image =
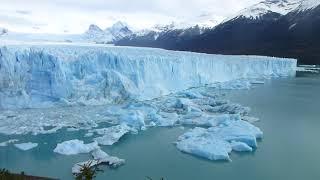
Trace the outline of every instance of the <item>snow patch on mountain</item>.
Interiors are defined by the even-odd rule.
[[[319,6],[320,6],[320,1],[318,0],[305,0],[303,1],[302,1],[300,5],[297,9],[299,11],[303,11],[313,9]]]
[[[277,13],[281,15],[285,15],[290,12],[297,8],[300,4],[302,0],[267,0],[260,2],[242,10],[238,13],[223,21],[224,22],[225,22],[242,17],[244,17],[250,19],[258,19],[262,16],[268,13]]]

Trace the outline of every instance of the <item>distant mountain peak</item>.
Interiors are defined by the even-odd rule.
[[[265,0],[251,6],[242,10],[238,13],[223,21],[226,22],[230,20],[235,19],[242,17],[250,19],[257,19],[264,15],[268,13],[276,13],[281,15],[285,15],[290,12],[297,8],[301,3],[301,0]],[[314,1],[318,1],[320,0],[316,0]]]
[[[110,28],[112,29],[116,29],[120,30],[120,29],[128,27],[128,24],[122,21],[117,21],[117,22],[113,24]]]
[[[94,24],[91,24],[89,27],[88,31],[102,32],[104,31],[98,26]]]
[[[130,29],[127,23],[120,21],[118,21],[115,23],[110,27],[105,30],[105,32],[112,34],[113,38],[113,40],[115,40],[120,39],[124,37],[132,34],[133,33]]]
[[[104,30],[103,30],[98,26],[94,24],[92,24],[90,25],[88,30],[86,31],[84,35],[84,39],[98,43],[110,43],[117,39],[122,38],[133,33],[132,32],[126,23],[121,21],[117,21],[117,22],[110,27],[109,27]]]

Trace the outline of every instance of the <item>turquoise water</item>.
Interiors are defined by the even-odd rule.
[[[318,138],[320,134],[320,75],[303,74],[296,78],[271,80],[250,90],[226,91],[227,98],[233,101],[252,108],[252,115],[260,118],[260,122],[254,123],[264,131],[264,138],[259,144],[259,148],[253,153],[231,153],[232,162],[213,162],[190,155],[182,153],[172,144],[186,129],[174,128],[155,128],[142,132],[137,135],[127,135],[113,147],[104,147],[103,150],[113,155],[126,159],[126,164],[118,169],[113,170],[103,166],[104,172],[99,174],[97,179],[127,180],[144,180],[146,175],[159,180],[161,176],[169,180],[209,180],[218,179],[279,180],[287,179],[294,180],[313,180],[320,179],[319,163],[320,159],[320,145]],[[61,179],[72,179],[71,168],[76,162],[87,160],[90,156],[88,154],[72,156],[65,156],[56,154],[52,151],[55,147],[57,142],[83,137],[84,131],[70,132],[62,130],[55,134],[32,136],[0,136],[0,142],[9,139],[17,138],[26,141],[40,142],[39,147],[28,151],[21,151],[11,146],[4,148],[0,146],[0,166],[18,172],[23,170],[27,173],[35,175],[57,177]],[[87,138],[88,143],[92,138]]]

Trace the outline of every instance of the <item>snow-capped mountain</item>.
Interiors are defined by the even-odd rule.
[[[117,45],[142,46],[162,48],[174,50],[180,50],[220,54],[250,54],[298,58],[300,63],[315,64],[320,64],[320,33],[320,0],[266,0],[245,9],[225,20],[213,28],[201,31],[201,27],[181,30],[172,30],[173,25],[160,31],[149,33],[142,36],[136,35],[129,38],[125,38],[115,43]]]
[[[84,33],[84,37],[82,37],[86,40],[91,41],[98,43],[107,43],[111,41],[112,41],[113,37],[109,32],[106,32],[101,29],[101,28],[96,25],[92,24],[93,25],[90,25],[88,30]]]
[[[301,0],[267,0],[260,2],[242,10],[234,15],[224,20],[223,22],[225,22],[239,18],[258,19],[265,15],[269,13],[276,13],[280,15],[285,15],[290,12],[297,8],[301,3]]]
[[[113,37],[113,40],[121,39],[122,38],[132,34],[134,32],[132,32],[127,24],[128,23],[126,23],[119,21],[117,22],[110,27],[105,30],[105,32],[109,32]]]
[[[119,21],[109,27],[104,30],[103,30],[99,27],[96,25],[90,25],[88,30],[84,33],[84,39],[90,41],[97,43],[111,43],[116,40],[120,39],[124,37],[132,34],[132,31],[131,31],[126,23]]]

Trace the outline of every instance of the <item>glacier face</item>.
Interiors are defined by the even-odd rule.
[[[95,45],[31,44],[12,45],[3,45],[0,49],[0,109],[4,109],[50,107],[58,105],[98,105],[112,103],[119,103],[129,99],[148,100],[190,88],[218,82],[224,82],[238,79],[257,78],[264,78],[284,76],[295,76],[297,60],[267,57],[251,56],[235,56],[213,55],[185,52],[168,51],[159,49],[140,48],[118,47]]]

